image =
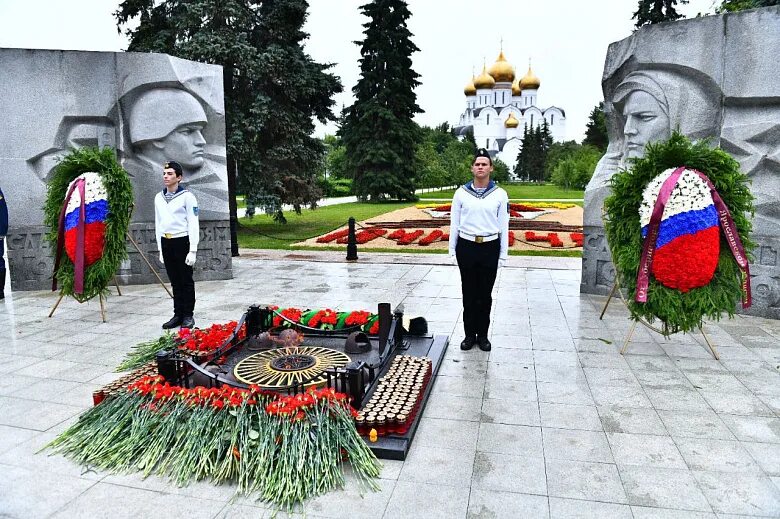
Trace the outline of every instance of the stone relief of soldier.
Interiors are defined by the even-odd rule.
[[[130,175],[135,190],[136,202],[134,221],[153,221],[154,213],[152,200],[159,189],[159,179],[165,161],[176,161],[183,166],[188,188],[196,191],[201,207],[201,217],[205,220],[227,219],[227,202],[226,181],[224,177],[225,157],[209,152],[207,140],[205,136],[209,121],[204,103],[188,91],[179,88],[160,87],[144,89],[140,94],[133,92],[123,97],[120,102],[131,146],[125,146],[123,165]]]
[[[69,150],[85,146],[107,146],[118,148],[122,164],[129,174],[134,187],[135,205],[133,222],[154,222],[153,198],[158,190],[162,164],[168,160],[175,160],[184,166],[188,186],[198,194],[203,220],[226,220],[228,215],[224,146],[210,146],[205,136],[209,122],[208,107],[189,91],[180,88],[145,85],[124,95],[115,108],[105,115],[83,116],[64,116],[50,148],[30,158],[28,162],[41,180],[47,183],[56,164]],[[124,128],[124,134],[117,136],[117,127]]]
[[[719,111],[716,104],[720,101],[719,91],[712,81],[696,80],[676,72],[655,69],[630,72],[618,83],[608,100],[610,135],[610,142],[606,153],[599,162],[587,187],[585,221],[585,226],[602,226],[601,211],[604,200],[609,193],[609,180],[619,169],[630,168],[632,159],[643,158],[646,144],[666,140],[675,128],[691,139],[711,138],[716,145],[719,131]]]

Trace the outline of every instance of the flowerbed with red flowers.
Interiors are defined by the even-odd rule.
[[[158,376],[142,378],[84,413],[76,422],[45,447],[82,465],[112,472],[140,471],[144,476],[154,474],[170,478],[182,487],[194,480],[209,479],[216,484],[235,483],[239,494],[252,494],[289,512],[307,498],[343,486],[344,478],[341,461],[347,459],[361,482],[374,490],[379,489],[374,480],[379,476],[381,465],[357,433],[354,420],[355,412],[348,403],[347,396],[330,389],[311,390],[295,396],[281,396],[253,386],[246,390],[228,387],[216,388],[171,386]]]
[[[362,331],[374,335],[378,334],[378,315],[365,311],[344,311],[340,312],[329,309],[305,310],[291,307],[280,309],[275,306],[271,306],[274,314],[272,323],[273,327],[292,327],[297,325],[324,330],[337,330],[360,326]]]
[[[396,241],[398,245],[409,245],[417,239],[424,234],[424,231],[419,229],[406,233]]]
[[[581,247],[583,246],[584,238],[584,234],[582,233],[570,233],[570,237],[573,242],[574,242],[576,246]]]
[[[386,229],[378,228],[368,229],[362,230],[356,234],[355,239],[358,244],[363,244],[368,242],[376,238],[380,237],[384,235],[388,232]],[[348,236],[344,236],[337,239],[337,243],[342,244],[348,243]]]
[[[329,243],[340,238],[348,236],[349,230],[347,229],[341,229],[343,230],[336,231],[320,237],[315,241],[318,243]]]
[[[436,241],[440,240],[444,233],[439,229],[433,230],[427,235],[419,239],[418,244],[422,246],[427,246],[432,243]]]
[[[557,233],[552,232],[545,235],[538,235],[532,231],[525,231],[525,237],[526,241],[531,242],[548,242],[551,247],[563,247],[563,243]]]

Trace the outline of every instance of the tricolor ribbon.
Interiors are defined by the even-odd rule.
[[[647,235],[644,241],[637,279],[635,299],[638,302],[646,302],[651,268],[662,217],[667,202],[682,173],[686,170],[686,167],[677,167],[662,185],[655,203],[648,227]],[[696,170],[691,170],[701,178],[709,188],[717,211],[720,225],[723,231],[730,249],[741,271],[741,299],[743,308],[749,308],[752,302],[749,265],[745,251],[734,222],[728,208],[707,176]]]
[[[85,199],[85,179],[82,177],[76,179],[71,185],[64,200],[58,223],[58,236],[55,254],[55,263],[53,273],[52,291],[56,291],[57,287],[57,273],[63,252],[65,237],[65,218],[69,202],[75,190],[78,189],[80,197],[79,212],[79,216],[77,224],[76,248],[74,266],[74,292],[78,294],[83,293],[85,262],[85,222],[86,218]]]

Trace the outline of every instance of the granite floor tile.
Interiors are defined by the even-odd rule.
[[[773,416],[772,410],[768,407],[758,398],[745,389],[743,392],[728,392],[710,391],[702,390],[700,393],[715,412],[719,414],[745,415],[764,416]]]
[[[535,365],[536,380],[540,382],[580,383],[587,383],[583,369],[579,366],[561,366],[539,365]]]
[[[96,481],[73,476],[65,476],[18,465],[10,465],[0,464],[4,477],[2,505],[2,514],[10,518],[29,518],[46,517],[56,513],[91,487],[96,484]]]
[[[749,416],[720,415],[720,417],[729,429],[733,432],[737,439],[741,441],[765,443],[780,443],[780,418],[773,417]]]
[[[509,492],[530,494],[547,495],[548,489],[545,473],[545,465],[544,458],[512,455],[487,452],[477,452],[474,464],[474,475],[472,483],[472,490],[477,489],[498,492]]]
[[[602,424],[596,407],[592,406],[574,405],[539,402],[539,412],[541,416],[541,424],[545,427],[565,429],[575,429],[597,431],[603,430]]]
[[[537,401],[537,384],[532,381],[527,381],[488,379],[485,386],[484,399],[509,400],[516,400],[529,402],[533,402]]]
[[[693,390],[667,389],[659,389],[645,388],[645,393],[651,402],[656,410],[696,411],[708,408],[707,403],[697,391]]]
[[[542,428],[545,459],[558,459],[607,463],[615,463],[605,434],[601,431],[591,431]]]
[[[545,382],[537,382],[537,388],[540,402],[568,404],[573,405],[594,405],[594,399],[587,385],[583,383],[567,383]]]
[[[455,395],[444,393],[437,394],[431,393],[430,397],[424,408],[423,415],[429,418],[437,418],[476,421],[480,421],[480,414],[483,402],[481,397],[477,398],[461,397]]]
[[[627,368],[591,368],[585,367],[584,370],[587,380],[591,386],[617,386],[638,387],[639,383],[634,373]]]
[[[477,444],[477,450],[481,452],[499,453],[533,457],[543,457],[543,452],[541,428],[515,425],[488,423],[480,423],[479,438]]]
[[[593,518],[606,519],[633,519],[630,507],[624,504],[608,503],[603,502],[566,499],[554,497],[549,498],[550,517],[557,519],[589,519]]]
[[[667,508],[683,510],[711,512],[712,510],[707,500],[701,491],[691,472],[687,469],[683,470],[645,466],[639,466],[625,465],[620,467],[620,474],[630,504],[650,507]]]
[[[625,433],[608,433],[607,437],[616,463],[620,466],[629,465],[647,466],[661,468],[686,469],[687,467],[679,451],[672,438],[665,436],[644,435]]]
[[[734,436],[718,416],[711,410],[705,408],[698,411],[671,411],[659,410],[658,413],[670,435],[674,437],[720,439],[730,440],[735,438]]]
[[[488,363],[487,372],[487,379],[494,380],[499,383],[503,380],[532,381],[536,380],[534,367],[533,363],[528,364],[493,362]]]
[[[780,516],[780,491],[768,477],[743,475],[738,478],[724,478],[721,473],[693,471],[693,474],[711,505],[713,510],[718,513],[739,514],[758,516]]]
[[[762,471],[741,442],[724,440],[704,440],[696,438],[676,438],[675,442],[684,460],[691,470],[742,473],[757,475],[761,475]]]
[[[654,409],[644,408],[616,407],[609,407],[601,406],[597,408],[605,432],[657,435],[664,435],[668,434],[666,429],[657,413]]]
[[[414,445],[437,447],[443,446],[460,449],[467,451],[475,451],[476,447],[479,430],[479,423],[473,421],[432,418],[426,416],[422,416],[415,434]]]
[[[643,389],[632,387],[624,387],[592,386],[591,390],[595,404],[600,407],[644,408],[653,408],[652,404],[646,395]]]
[[[483,402],[480,421],[484,423],[494,423],[514,425],[536,426],[537,427],[541,425],[539,413],[539,404],[536,402],[529,402],[517,400],[507,400],[485,399]]]
[[[469,500],[468,513],[467,518],[480,519],[488,517],[498,519],[515,519],[519,517],[531,519],[548,519],[549,515],[548,500],[546,496],[533,495],[509,492],[494,492],[474,488],[471,492]]]
[[[474,451],[466,452],[456,447],[451,448],[435,447],[413,444],[404,463],[399,477],[399,481],[410,482],[427,483],[452,486],[465,489],[466,494],[472,477],[472,471],[474,463]]]
[[[634,519],[719,519],[713,512],[699,512],[680,510],[665,509],[659,508],[639,506],[631,506],[631,510],[633,514]]]
[[[627,503],[626,497],[617,468],[614,464],[610,464],[547,459],[545,463],[547,474],[547,482],[550,497],[558,497],[594,501],[600,501],[616,503]]]
[[[382,479],[377,482],[380,488],[379,492],[364,491],[355,483],[346,485],[345,489],[332,491],[314,498],[306,503],[305,511],[307,517],[311,514],[320,517],[343,518],[347,509],[353,517],[375,518],[380,519],[388,505],[397,481]]]
[[[749,453],[767,475],[772,476],[780,476],[780,444],[757,443],[751,442],[742,442],[741,444]]]

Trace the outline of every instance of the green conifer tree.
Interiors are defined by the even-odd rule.
[[[392,199],[415,200],[415,151],[419,129],[413,118],[415,114],[423,112],[416,103],[415,87],[419,84],[418,75],[412,68],[411,54],[418,50],[411,39],[412,35],[406,24],[411,14],[404,0],[374,0],[360,7],[369,21],[364,24],[364,40],[356,43],[361,46],[361,76],[353,90],[356,102],[346,109],[340,133],[345,144],[348,163],[354,174],[354,191],[362,199]]]
[[[635,28],[638,28],[648,24],[653,24],[676,20],[684,17],[682,14],[678,13],[675,6],[678,4],[683,5],[687,4],[688,0],[639,0],[637,10],[631,18],[636,20]]]
[[[609,140],[607,132],[604,111],[604,103],[600,102],[593,109],[590,114],[586,129],[585,137],[582,144],[592,146],[603,152],[605,152],[609,143]]]

